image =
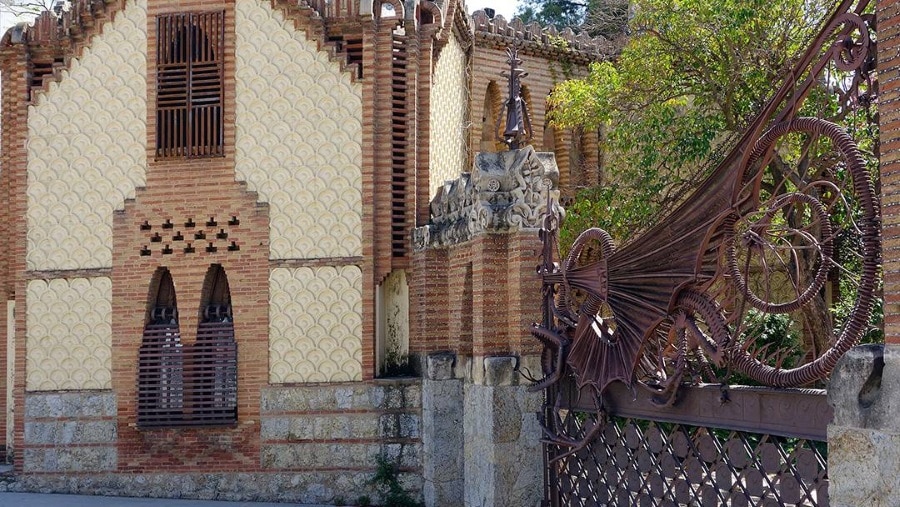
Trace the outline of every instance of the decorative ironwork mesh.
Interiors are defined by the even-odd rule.
[[[819,441],[628,418],[612,417],[605,421],[593,440],[575,454],[550,463],[550,497],[566,506],[723,506],[828,506],[827,445]],[[568,411],[562,418],[571,435],[584,434],[596,421],[597,413]],[[550,459],[568,450],[548,445]]]
[[[157,95],[156,156],[162,158],[199,157],[220,156],[224,154],[223,106],[224,38],[224,12],[208,12],[204,13],[181,13],[161,15],[157,19]]]

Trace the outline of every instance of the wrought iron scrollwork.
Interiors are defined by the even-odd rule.
[[[801,103],[822,77],[830,71],[853,72],[839,98],[842,104],[867,105],[876,99],[877,85],[874,81],[874,16],[866,12],[868,1],[842,3],[786,80],[728,155],[687,200],[652,229],[618,250],[605,230],[587,229],[574,243],[567,257],[557,264],[559,215],[547,216],[541,234],[544,244],[542,267],[544,318],[531,333],[544,344],[543,377],[533,388],[551,388],[568,378],[600,399],[608,384],[617,381],[651,390],[653,403],[671,406],[684,382],[726,382],[734,373],[768,386],[804,386],[827,378],[841,356],[861,339],[867,330],[878,297],[880,256],[880,209],[869,170],[856,141],[839,126],[823,119],[798,117]],[[805,354],[786,360],[789,351],[762,344],[755,325],[774,317],[816,336],[807,340]],[[545,423],[548,442],[575,451],[591,437],[591,431],[581,427],[575,436],[553,420],[559,411],[551,394]],[[822,166],[794,165],[781,156],[780,142],[816,151]]]

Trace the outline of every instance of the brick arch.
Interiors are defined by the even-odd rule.
[[[183,354],[174,283],[171,274],[166,267],[158,267],[152,276],[149,289],[148,308],[141,344],[138,352],[137,393],[137,421],[139,426],[150,427],[165,425],[182,412],[184,400],[183,395],[184,377]]]
[[[176,292],[172,276],[167,267],[158,267],[152,276],[148,289],[147,304],[144,324],[145,326],[154,320],[154,309],[161,307],[166,307],[176,309],[174,317],[177,319],[177,301]]]
[[[199,318],[201,322],[210,318],[207,308],[214,306],[219,307],[228,307],[228,312],[230,317],[231,298],[229,282],[224,267],[220,264],[212,264],[209,268],[203,282],[201,297],[200,313]]]
[[[502,105],[502,97],[496,81],[490,80],[486,88],[481,129],[481,151],[497,152],[499,128],[498,123],[498,119]]]
[[[400,0],[375,0],[373,3],[373,14],[376,19],[382,19],[381,12],[382,14],[382,8],[385,3],[389,4],[393,7],[395,15],[385,19],[405,19],[405,11],[403,2]]]

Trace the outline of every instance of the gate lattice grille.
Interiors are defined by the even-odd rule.
[[[575,506],[717,506],[828,506],[827,450],[824,442],[800,438],[788,438],[771,435],[629,418],[610,417],[594,439],[579,451],[550,465],[551,495],[560,505]],[[568,434],[581,436],[596,420],[596,413],[569,411],[564,418]],[[562,453],[558,447],[547,446],[550,458]]]

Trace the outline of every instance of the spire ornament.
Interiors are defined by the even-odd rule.
[[[517,49],[512,47],[507,49],[509,71],[501,71],[501,76],[508,78],[508,97],[501,111],[497,121],[498,127],[505,113],[506,122],[502,140],[511,150],[519,149],[530,141],[533,136],[531,121],[527,105],[521,94],[521,79],[528,75],[520,66],[522,60],[518,58]]]

